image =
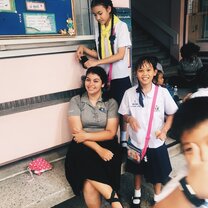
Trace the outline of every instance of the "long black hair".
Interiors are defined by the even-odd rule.
[[[151,56],[142,56],[144,57],[140,57],[137,61],[136,65],[135,66],[135,71],[136,73],[138,69],[142,68],[142,66],[146,63],[148,63],[152,65],[155,71],[157,63],[157,59],[158,61],[157,57]],[[144,107],[143,98],[144,94],[142,90],[142,87],[138,79],[138,86],[136,90],[137,93],[139,93],[139,102],[142,107]]]
[[[114,31],[114,14],[116,14],[116,10],[111,0],[92,0],[91,3],[91,9],[96,6],[101,5],[107,9],[110,5],[111,9],[111,14],[112,18],[111,31],[109,39],[110,41],[112,54],[114,55],[114,44],[115,36],[113,29]],[[100,58],[102,59],[101,46],[101,25],[102,24],[98,23],[99,36],[98,37],[98,50]]]
[[[82,82],[83,80],[82,87],[80,93],[80,95],[84,94],[86,91],[85,85],[84,83],[86,78],[88,74],[95,74],[99,76],[102,82],[103,85],[104,83],[104,87],[102,89],[102,99],[104,102],[109,100],[110,96],[108,91],[108,87],[107,85],[108,81],[108,77],[105,71],[102,67],[98,66],[94,66],[96,67],[91,67],[87,69],[86,76],[82,77]]]

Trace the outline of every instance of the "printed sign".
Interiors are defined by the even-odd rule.
[[[26,34],[39,34],[50,33],[54,33],[58,32],[56,30],[55,16],[54,14],[38,13],[25,13],[23,14],[24,18]]]
[[[27,2],[26,0],[26,7],[28,11],[46,11],[45,2],[32,1],[28,0]]]
[[[15,4],[14,0],[0,0],[0,12],[16,12]]]

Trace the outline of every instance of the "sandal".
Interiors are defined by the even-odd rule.
[[[116,193],[114,190],[113,190],[109,199],[107,199],[105,200],[111,204],[115,202],[119,202],[123,208],[123,204],[122,206],[120,199],[117,197],[118,198],[115,197]]]
[[[132,204],[131,208],[139,208],[140,206],[141,201],[141,197],[139,197],[133,196],[132,199]],[[134,200],[139,201],[138,203],[134,202],[136,201]]]

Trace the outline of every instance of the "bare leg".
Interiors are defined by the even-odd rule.
[[[112,191],[113,191],[112,187],[106,184],[101,183],[93,180],[89,180],[88,178],[88,182],[102,195],[105,199],[110,199]],[[122,208],[122,206],[120,202],[114,202],[111,204],[112,208]],[[115,198],[118,198],[118,196],[116,193]]]
[[[88,208],[100,208],[101,206],[101,198],[100,194],[89,181],[86,181],[84,184],[83,191],[85,202]]]
[[[162,184],[161,183],[158,183],[154,184],[154,192],[156,195],[160,194],[162,188]]]
[[[154,184],[154,194],[155,192],[154,197],[154,201],[157,202],[158,200],[158,195],[161,193],[162,185],[161,183],[158,183]]]
[[[137,190],[141,189],[142,178],[141,175],[135,175],[134,180],[135,189]]]
[[[142,179],[141,175],[135,175],[134,178],[134,189],[135,187],[133,198],[132,196],[132,201],[133,205],[139,206],[139,205],[141,201],[141,187]]]

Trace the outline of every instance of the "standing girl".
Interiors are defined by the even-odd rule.
[[[165,181],[172,170],[166,146],[164,142],[166,138],[166,133],[170,128],[172,123],[173,115],[177,111],[177,106],[166,88],[158,86],[158,93],[156,99],[156,104],[155,104],[151,131],[145,160],[142,160],[141,163],[137,164],[130,160],[127,160],[126,169],[135,175],[135,191],[132,200],[133,207],[138,207],[140,203],[141,191],[141,176],[144,175],[145,179],[153,184],[155,193],[154,198],[155,202],[157,200],[157,196],[161,191],[161,184]],[[132,142],[139,148],[144,148],[145,139],[147,131],[152,102],[156,85],[152,81],[157,72],[156,67],[156,62],[154,57],[141,57],[138,61],[136,67],[136,73],[138,81],[138,85],[131,88],[126,91],[123,98],[118,112],[123,115],[126,122],[129,123],[129,127],[130,135],[137,135],[133,138],[131,138]]]
[[[84,65],[88,68],[94,66],[101,65],[105,70],[108,75],[108,79],[110,86],[110,93],[113,98],[120,104],[124,93],[127,89],[131,87],[128,69],[128,48],[131,44],[130,37],[127,25],[118,18],[115,14],[115,8],[114,8],[111,0],[92,0],[91,5],[91,9],[97,22],[99,22],[95,24],[95,38],[96,46],[97,50],[92,50],[82,45],[78,47],[77,52],[77,56],[80,61],[81,57],[86,54],[88,57],[95,58],[87,60]],[[121,116],[120,121],[121,140],[122,146],[126,147],[126,126]]]

